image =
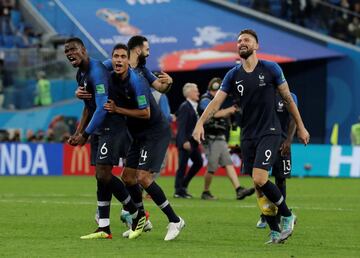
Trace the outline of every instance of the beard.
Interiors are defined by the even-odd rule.
[[[138,65],[141,66],[145,66],[146,62],[146,56],[142,55],[141,54],[138,58]]]
[[[253,54],[253,50],[247,50],[246,52],[242,52],[240,51],[239,53],[240,57],[246,60],[247,58]]]

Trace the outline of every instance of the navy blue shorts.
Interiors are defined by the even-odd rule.
[[[91,150],[91,165],[101,164],[102,165],[113,165],[117,166],[119,163],[119,159],[125,157],[129,149],[131,141],[131,137],[128,132],[127,128],[121,129],[118,128],[116,132],[112,131],[113,132],[104,132],[99,135],[92,135],[90,140]]]
[[[159,172],[167,150],[170,141],[171,135],[170,127],[167,125],[155,131],[151,131],[147,132],[139,137],[134,136],[130,149],[126,158],[126,167],[132,168],[134,169],[148,171],[152,173],[157,173]]]
[[[281,136],[279,135],[266,135],[260,138],[254,139],[242,140],[241,144],[241,148],[243,165],[243,173],[247,174],[252,175],[253,168],[258,168],[263,169],[269,171],[273,165],[275,161],[280,148]]]
[[[272,169],[272,176],[279,178],[290,178],[291,176],[291,170],[292,166],[291,157],[291,153],[290,151],[289,155],[283,156],[282,157],[280,151],[278,154],[275,162]]]

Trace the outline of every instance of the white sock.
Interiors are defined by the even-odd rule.
[[[99,221],[99,227],[105,227],[110,225],[110,219],[108,218],[100,218]]]

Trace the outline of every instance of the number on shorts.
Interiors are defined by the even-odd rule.
[[[271,149],[270,151],[269,149],[265,151],[266,161],[267,163],[271,157],[272,154]]]
[[[143,160],[145,162],[147,158],[147,150],[146,152],[143,148],[141,151],[141,157]]]
[[[102,146],[100,150],[100,152],[102,155],[106,155],[108,152],[108,148],[106,146],[106,141]]]
[[[290,172],[291,168],[291,164],[290,160],[285,160],[281,161],[283,162],[283,171],[286,172]]]

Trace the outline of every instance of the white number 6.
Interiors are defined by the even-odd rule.
[[[102,146],[100,150],[100,152],[102,155],[106,155],[108,151],[108,150],[106,146],[106,141]]]

